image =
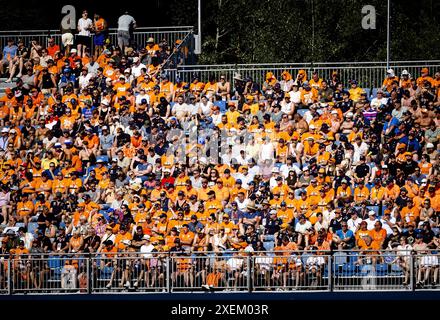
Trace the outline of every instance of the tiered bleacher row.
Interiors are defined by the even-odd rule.
[[[8,81],[17,78],[0,99],[1,207],[2,254],[4,259],[0,270],[1,290],[18,292],[55,289],[108,290],[136,287],[155,290],[228,289],[327,288],[332,286],[371,288],[407,286],[438,288],[438,268],[440,192],[439,185],[439,140],[440,72],[423,67],[418,75],[384,69],[383,87],[371,90],[360,88],[356,80],[342,83],[336,69],[328,80],[316,72],[308,80],[308,69],[291,75],[287,70],[278,78],[268,71],[264,82],[258,83],[243,73],[232,78],[212,76],[205,84],[196,72],[190,81],[170,81],[161,62],[169,61],[157,39],[148,39],[144,45],[133,47],[128,34],[118,34],[118,44],[101,39],[94,54],[87,52],[88,41],[96,41],[93,31],[76,43],[67,42],[61,48],[50,38],[47,45],[32,43],[31,49],[11,40],[3,50],[1,70]],[[99,15],[92,23],[96,33],[102,25]]]

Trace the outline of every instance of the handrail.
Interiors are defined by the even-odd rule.
[[[178,50],[185,45],[186,45],[186,41],[191,37],[193,33],[192,31],[188,33],[181,42],[176,48]],[[167,66],[168,62],[173,58],[176,53],[177,52],[173,50],[171,54],[168,57],[163,63],[162,65],[165,66]]]
[[[162,27],[137,27],[134,32],[139,31],[161,30],[172,30],[179,31],[192,30],[195,28],[192,26],[164,26]],[[41,29],[37,30],[0,30],[0,35],[3,34],[24,33],[61,33],[61,31],[57,29],[49,29],[47,30]],[[108,28],[109,31],[116,31],[119,29],[117,28]]]
[[[335,66],[340,66],[345,65],[349,66],[356,65],[373,65],[377,64],[386,65],[386,62],[382,61],[365,61],[357,62],[355,61],[351,62],[347,62],[319,62],[313,63],[309,62],[299,63],[295,62],[291,63],[259,63],[237,64],[223,64],[201,65],[186,65],[181,67],[182,69],[201,68],[208,68],[212,69],[219,68],[237,68],[256,67],[260,66],[262,67],[273,66],[277,67],[278,66],[282,67],[283,66],[318,66],[322,65]],[[392,65],[399,64],[425,64],[440,63],[440,60],[415,60],[411,61],[392,61],[388,62]]]
[[[234,250],[217,252],[213,251],[192,251],[188,252],[189,255],[208,254],[213,255],[222,254],[218,256],[229,255],[235,253],[254,255],[261,253],[270,254],[291,252],[289,253],[326,253],[333,255],[340,253],[361,253],[372,252],[381,254],[385,253],[410,252],[428,252],[427,254],[440,254],[440,249],[410,250],[401,250],[396,248],[394,249],[366,250],[357,249],[333,250],[312,250],[285,250],[253,251],[247,252]],[[96,256],[100,256],[108,254],[117,255],[131,255],[135,256],[140,255],[159,255],[179,253],[179,252],[166,251],[158,252],[144,252],[122,251],[121,252],[111,253],[78,253],[80,252],[72,253],[61,253],[57,252],[43,253],[33,253],[23,254],[23,256],[49,256],[47,257],[58,256],[67,258],[80,256],[82,257],[89,256],[91,257]],[[14,255],[11,258],[11,254],[4,254],[0,256],[9,259],[14,259]]]

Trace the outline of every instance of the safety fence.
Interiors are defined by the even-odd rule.
[[[172,252],[84,254],[38,254],[3,257],[0,266],[0,294],[40,294],[73,293],[77,294],[110,293],[156,293],[213,291],[232,292],[262,292],[290,291],[294,292],[335,291],[393,291],[440,290],[438,283],[440,254],[436,251],[427,251],[419,252],[398,250],[400,251],[338,251],[334,252],[306,251],[245,252]]]
[[[132,34],[132,41],[135,47],[145,47],[148,38],[152,37],[156,43],[165,42],[172,48],[177,40],[189,39],[185,41],[186,53],[188,55],[193,54],[194,48],[194,42],[192,38],[193,30],[193,26],[173,26],[171,27],[140,27],[135,29]],[[49,37],[53,37],[55,41],[60,47],[62,46],[61,37],[61,32],[58,30],[21,30],[17,31],[0,31],[0,47],[3,48],[7,43],[8,39],[12,39],[15,43],[21,39],[26,47],[31,47],[31,40],[35,40],[41,45],[47,47]],[[108,33],[108,38],[112,44],[117,45],[117,28],[109,28]],[[93,37],[93,33],[90,45],[92,53],[94,49]]]
[[[234,82],[234,78],[244,80],[249,77],[255,82],[261,85],[264,83],[267,72],[272,72],[277,79],[281,80],[281,75],[284,71],[288,71],[295,78],[301,68],[306,71],[310,80],[314,71],[318,72],[320,78],[327,79],[331,79],[332,72],[337,71],[340,79],[344,85],[348,85],[350,80],[357,80],[359,85],[363,88],[380,88],[386,75],[386,62],[327,62],[325,63],[296,63],[262,64],[235,64],[213,65],[183,65],[174,70],[167,71],[171,78],[178,76],[185,82],[190,82],[196,73],[201,81],[207,82],[210,76],[216,77],[217,82],[221,75],[224,75],[228,81]],[[429,68],[431,75],[440,70],[440,60],[434,60],[430,61],[394,61],[390,62],[390,67],[394,69],[396,75],[400,76],[402,70],[406,70],[415,78],[419,77],[421,72],[421,68],[425,67]]]

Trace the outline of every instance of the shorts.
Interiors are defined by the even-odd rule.
[[[130,35],[128,31],[124,31],[118,30],[118,34],[117,35],[118,39],[118,43],[119,45],[128,46],[129,44],[130,39]]]
[[[77,35],[76,40],[77,44],[79,45],[83,45],[90,46],[91,42],[91,38],[92,37],[88,36]]]
[[[104,31],[103,33],[97,34],[94,35],[94,45],[97,46],[103,46],[105,42],[106,38],[106,35]]]
[[[63,33],[61,37],[63,46],[69,46],[74,44],[74,37],[72,33]]]
[[[439,265],[437,256],[432,255],[428,255],[423,257],[422,257],[421,261],[421,265],[424,267],[435,267]]]

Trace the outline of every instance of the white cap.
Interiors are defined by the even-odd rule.
[[[142,239],[145,240],[150,240],[150,236],[146,234],[145,234]]]
[[[139,57],[134,57],[133,60],[134,63],[137,63],[139,61]]]
[[[336,114],[337,115],[338,114],[337,110],[333,110],[332,109],[331,114]]]
[[[401,74],[404,75],[409,75],[409,73],[406,69],[404,70],[403,70]]]
[[[163,171],[166,172],[170,172],[172,171],[168,168],[164,168]]]
[[[304,166],[302,170],[305,171],[309,170],[309,167],[308,166]]]
[[[103,125],[102,130],[108,130],[109,129],[108,126],[104,126]]]
[[[431,143],[427,143],[426,148],[434,148],[434,145]]]
[[[345,115],[348,117],[353,117],[354,114],[351,112],[349,112]]]
[[[70,50],[70,53],[77,53],[77,49],[74,49],[74,48]]]
[[[95,162],[98,163],[103,163],[104,162],[103,159],[99,159]]]
[[[387,74],[394,74],[394,70],[391,68],[387,70]]]
[[[124,73],[131,73],[131,69],[129,68],[128,68],[124,70]]]
[[[12,133],[16,133],[18,132],[14,129],[12,129],[8,132]]]
[[[376,214],[375,211],[372,210],[367,213],[369,214],[367,215],[372,216]]]
[[[5,127],[6,128],[3,128],[1,132],[4,133],[9,133],[9,129]]]
[[[277,210],[270,210],[270,214],[277,214]]]
[[[202,163],[206,164],[207,163],[207,159],[205,157],[201,157],[199,160],[200,163]]]
[[[278,167],[273,167],[272,170],[273,173],[279,173],[280,172]]]
[[[426,186],[427,182],[427,179],[425,178],[421,180],[421,184],[425,184]]]
[[[312,124],[308,127],[311,129],[315,129],[316,127],[316,126]]]

